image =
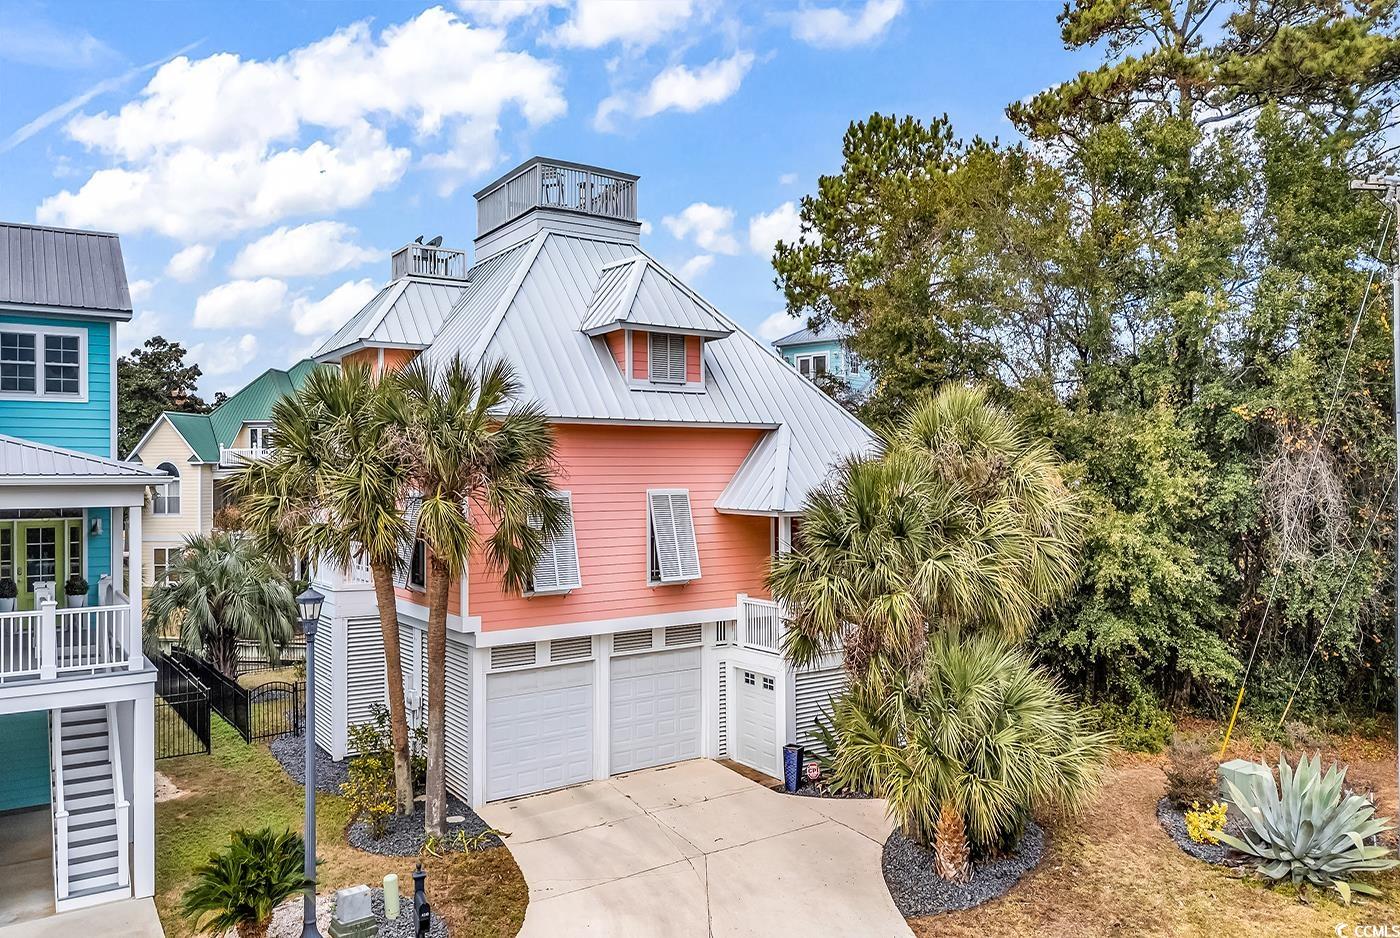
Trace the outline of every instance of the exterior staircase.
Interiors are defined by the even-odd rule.
[[[130,894],[128,837],[129,801],[125,798],[118,724],[114,705],[96,705],[51,711],[55,881],[57,910],[61,911]]]

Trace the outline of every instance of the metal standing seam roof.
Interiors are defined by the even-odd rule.
[[[297,392],[318,363],[308,358],[297,363],[287,370],[268,369],[207,414],[196,414],[168,411],[162,414],[184,439],[200,462],[218,462],[221,455],[220,448],[232,445],[241,427],[247,422],[268,420],[277,401]]]
[[[842,337],[836,327],[829,323],[819,330],[813,330],[809,328],[804,328],[779,338],[772,343],[773,347],[782,348],[788,346],[819,342],[842,341]]]
[[[422,358],[429,363],[442,364],[458,353],[472,364],[499,357],[513,362],[523,387],[522,396],[535,401],[554,419],[697,424],[711,426],[745,426],[787,431],[787,445],[770,433],[756,445],[716,505],[728,511],[799,512],[808,492],[826,478],[831,468],[846,458],[876,449],[876,437],[852,415],[712,306],[705,304],[732,335],[704,343],[706,394],[629,387],[603,342],[585,335],[579,326],[611,264],[640,257],[662,272],[665,268],[634,244],[545,230],[477,266],[509,254],[492,272],[492,279],[501,289],[494,300],[487,296],[466,296]]]
[[[59,481],[66,478],[87,481],[100,478],[114,481],[127,480],[142,482],[153,477],[163,478],[166,474],[139,465],[78,452],[5,435],[0,435],[0,484],[17,479],[41,479]]]
[[[119,239],[112,233],[73,230],[0,222],[0,303],[100,313],[115,319],[130,319],[132,306]]]
[[[460,298],[467,283],[402,277],[387,285],[367,304],[318,349],[314,357],[323,357],[361,342],[420,348],[429,345]]]
[[[624,326],[669,328],[720,338],[730,335],[734,330],[705,301],[645,255],[639,256],[604,267],[597,287],[580,328],[591,336]]]

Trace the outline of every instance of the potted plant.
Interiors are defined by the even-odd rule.
[[[89,587],[89,583],[78,574],[74,574],[64,583],[64,591],[68,608],[78,608],[86,605]]]
[[[11,576],[0,577],[0,612],[12,612],[15,608],[18,589],[15,581]]]

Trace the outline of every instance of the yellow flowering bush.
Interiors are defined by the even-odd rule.
[[[1219,835],[1224,830],[1226,822],[1227,806],[1225,802],[1213,802],[1202,808],[1199,802],[1193,801],[1190,809],[1185,812],[1184,818],[1188,834],[1193,842],[1215,844],[1219,843]]]

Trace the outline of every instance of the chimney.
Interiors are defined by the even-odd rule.
[[[477,192],[478,234],[474,244],[478,260],[547,229],[638,243],[640,227],[637,217],[637,192],[638,176],[578,163],[534,156]]]

